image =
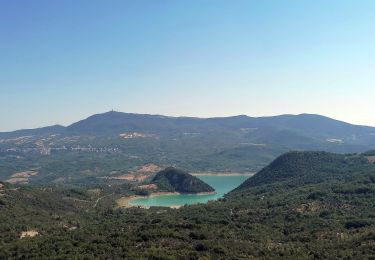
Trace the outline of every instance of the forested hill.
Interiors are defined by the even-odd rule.
[[[162,191],[174,192],[187,193],[213,192],[214,190],[211,186],[207,184],[198,178],[187,173],[183,171],[172,167],[169,167],[164,170],[156,174],[151,183],[157,185],[158,189]]]
[[[237,190],[245,189],[251,187],[269,184],[286,184],[294,186],[304,184],[309,184],[318,183],[333,179],[337,180],[341,180],[366,171],[375,171],[374,165],[364,156],[354,154],[350,155],[335,154],[326,152],[288,152],[290,153],[283,154],[266,167],[242,184]]]

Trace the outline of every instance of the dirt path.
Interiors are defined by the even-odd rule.
[[[70,199],[74,201],[74,202],[78,202],[91,203],[91,201],[78,199],[74,198],[64,198],[66,199]]]
[[[97,204],[98,206],[99,201],[106,197],[108,197],[114,195],[114,193],[113,193],[100,197],[96,200],[94,205],[93,208],[96,208]]]

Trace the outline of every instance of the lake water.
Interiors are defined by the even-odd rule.
[[[202,175],[197,177],[210,185],[215,189],[216,193],[217,194],[207,195],[181,194],[177,195],[163,195],[152,197],[139,198],[134,200],[130,202],[131,205],[138,206],[174,206],[187,205],[199,203],[205,203],[211,200],[215,200],[222,197],[227,193],[237,187],[248,178],[250,177],[249,175],[215,176]]]

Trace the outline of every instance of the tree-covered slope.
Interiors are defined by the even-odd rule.
[[[325,152],[290,152],[280,156],[270,164],[245,182],[241,186],[236,189],[239,190],[262,185],[271,184],[285,184],[293,186],[307,184],[319,183],[333,179],[338,180],[342,180],[364,172],[374,167],[365,157],[356,155],[348,155],[336,154]]]
[[[152,179],[151,183],[157,185],[158,189],[162,191],[176,192],[185,193],[195,193],[208,192],[212,192],[215,190],[211,186],[207,184],[198,178],[187,173],[181,170],[171,167],[157,173],[155,177]]]

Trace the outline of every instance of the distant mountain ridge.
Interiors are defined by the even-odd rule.
[[[30,129],[23,129],[10,132],[0,132],[0,138],[8,138],[25,136],[32,135],[36,135],[41,136],[49,134],[56,134],[63,133],[66,131],[66,127],[59,125],[55,125],[53,126],[49,126],[40,128]]]
[[[355,139],[370,135],[375,138],[375,127],[354,125],[323,116],[311,114],[289,115],[285,115],[266,117],[251,117],[243,115],[228,117],[201,118],[189,117],[172,117],[157,115],[124,113],[112,111],[106,113],[94,115],[73,124],[67,127],[57,126],[34,129],[0,133],[0,137],[28,135],[28,134],[41,135],[47,133],[54,133],[96,135],[115,135],[122,132],[133,131],[137,131],[163,133],[170,133],[188,131],[201,131],[205,132],[214,131],[226,131],[242,129],[244,131],[250,131],[257,128],[261,128],[269,132],[283,131],[298,134],[312,138],[327,138],[334,137],[338,138]]]
[[[29,178],[31,182],[61,181],[65,183],[89,183],[111,179],[110,172],[126,171],[130,172],[150,163],[163,167],[171,165],[193,172],[238,172],[245,173],[258,171],[270,163],[278,156],[289,151],[322,151],[338,153],[360,153],[370,150],[375,150],[375,127],[357,126],[322,116],[308,114],[265,117],[250,117],[243,115],[228,117],[205,118],[183,117],[172,117],[157,115],[123,113],[111,111],[106,113],[94,115],[66,127],[54,126],[29,130],[21,130],[0,135],[0,180],[14,179],[13,175],[23,171],[39,168],[38,175]],[[15,166],[22,162],[22,168]],[[86,172],[91,174],[81,174]]]

